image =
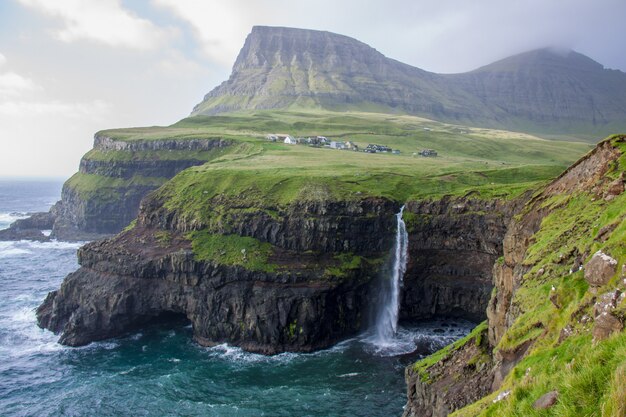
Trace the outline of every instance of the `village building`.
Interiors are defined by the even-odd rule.
[[[426,157],[435,157],[438,155],[436,151],[432,149],[424,149],[417,153],[421,156]]]
[[[335,141],[331,141],[330,144],[329,143],[331,149],[336,149],[341,150],[345,149],[345,145],[343,142]]]
[[[289,135],[288,135],[284,138],[283,143],[291,145],[295,145],[298,143],[296,139]]]
[[[390,152],[393,150],[387,146],[383,145],[373,144],[367,144],[369,145],[365,148],[364,152],[369,153],[377,153]]]

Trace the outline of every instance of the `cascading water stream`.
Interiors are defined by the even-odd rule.
[[[380,346],[387,346],[391,344],[397,331],[399,310],[399,302],[400,290],[408,259],[408,236],[405,224],[402,218],[403,214],[404,206],[402,206],[399,213],[396,214],[397,224],[396,238],[393,255],[393,260],[390,279],[384,279],[381,290],[381,298],[375,324],[375,343]]]

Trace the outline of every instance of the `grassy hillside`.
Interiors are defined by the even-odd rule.
[[[626,192],[612,199],[602,197],[610,182],[615,180],[626,172],[626,147],[623,135],[611,139],[612,145],[620,150],[621,156],[609,165],[609,170],[591,187],[574,192],[565,192],[540,201],[540,206],[532,210],[549,209],[549,214],[542,220],[540,229],[532,237],[521,265],[528,270],[510,302],[511,309],[517,312],[516,317],[494,349],[494,354],[500,352],[509,353],[523,351],[530,342],[529,352],[508,374],[501,387],[494,393],[475,403],[452,414],[459,417],[490,416],[582,416],[623,417],[626,413],[626,333],[620,330],[605,339],[593,340],[596,303],[607,299],[605,294],[619,294],[626,289],[623,265],[626,261]],[[617,261],[615,271],[608,283],[597,289],[591,289],[584,276],[586,264],[597,251],[605,252]],[[425,370],[451,353],[448,348],[416,364],[415,369],[427,375]],[[543,395],[552,391],[558,391],[558,400],[552,408],[538,409],[532,404]],[[605,310],[623,323],[626,318],[626,301],[622,296],[613,310]],[[585,267],[579,269],[580,261]]]
[[[366,197],[384,197],[400,202],[412,199],[436,198],[446,194],[461,195],[471,192],[482,198],[500,197],[509,198],[556,176],[568,165],[590,149],[589,144],[549,141],[528,135],[496,130],[470,128],[436,122],[418,117],[354,112],[341,113],[324,111],[293,112],[263,111],[214,116],[197,116],[184,119],[172,126],[107,130],[97,133],[120,141],[153,141],[169,139],[187,140],[213,138],[229,139],[231,146],[207,153],[207,164],[186,169],[164,185],[158,192],[167,207],[183,213],[190,219],[207,220],[213,214],[205,213],[208,201],[219,197],[225,210],[235,204],[272,210],[277,206],[284,206],[295,200],[357,200]],[[363,149],[371,142],[400,150],[400,154],[382,153],[372,154],[303,145],[290,145],[265,140],[268,133],[287,133],[296,137],[325,136],[332,140],[351,141]],[[107,151],[91,151],[89,158],[107,161],[118,161],[129,157],[127,152]],[[189,151],[156,151],[150,158],[164,160],[190,156]],[[72,179],[76,188],[84,191],[94,187],[94,179],[82,174]],[[413,155],[424,148],[437,150],[439,156],[432,158]]]

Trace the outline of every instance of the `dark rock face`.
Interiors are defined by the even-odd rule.
[[[11,224],[8,229],[0,230],[0,240],[23,240],[48,241],[49,237],[45,236],[42,232],[42,230],[52,230],[55,217],[52,213],[41,212],[43,213],[35,213],[25,219],[20,219]]]
[[[108,200],[96,198],[84,198],[73,188],[65,183],[62,189],[62,198],[53,209],[56,215],[52,236],[62,240],[70,241],[75,240],[93,240],[109,236],[120,231],[136,218],[141,199],[155,188],[154,186],[131,185],[126,187],[116,187],[115,194],[120,197]]]
[[[585,280],[593,287],[600,287],[607,284],[611,277],[616,273],[617,267],[617,260],[606,254],[600,251],[594,254],[590,261],[585,264],[584,273]]]
[[[204,101],[196,106],[192,114],[212,114],[244,109],[273,109],[307,105],[332,109],[345,108],[381,107],[444,121],[468,123],[472,125],[539,132],[593,132],[594,136],[611,133],[624,125],[626,102],[626,73],[605,69],[600,64],[574,51],[537,50],[510,57],[467,73],[442,75],[428,72],[388,58],[369,46],[352,38],[328,32],[279,27],[256,27],[252,29],[234,65],[230,78],[205,96]]]
[[[228,201],[219,197],[209,204],[219,205],[227,209],[222,221],[214,224],[206,224],[190,220],[176,212],[164,209],[163,202],[154,197],[144,201],[138,220],[142,224],[157,228],[177,231],[181,233],[208,228],[214,233],[229,234],[252,237],[287,250],[298,252],[315,251],[324,253],[343,252],[366,253],[379,253],[389,249],[392,243],[389,234],[395,227],[395,219],[392,214],[399,211],[399,204],[383,198],[370,198],[353,201],[309,201],[295,202],[284,208],[274,207],[263,207],[263,203],[259,202],[257,207],[241,207],[238,201]],[[277,214],[271,216],[265,209],[275,210]]]
[[[428,369],[428,378],[423,377],[410,366],[406,368],[405,374],[408,401],[402,417],[444,417],[467,404],[478,400],[489,393],[493,377],[492,369],[493,365],[491,357],[486,353],[489,348],[485,331],[479,343],[473,340],[463,346],[443,361]]]
[[[292,241],[286,237],[295,232],[286,225],[297,224],[297,219],[286,219],[278,225],[276,233],[269,234],[275,249],[272,261],[280,265],[276,272],[253,271],[237,266],[197,260],[191,250],[191,245],[179,228],[190,227],[174,214],[169,215],[148,197],[143,207],[135,228],[110,239],[89,244],[79,250],[80,269],[67,277],[59,290],[50,293],[37,312],[39,325],[61,334],[60,343],[76,346],[103,339],[122,335],[165,313],[173,313],[185,315],[193,325],[194,338],[204,346],[227,342],[251,351],[272,354],[284,351],[310,351],[326,347],[358,331],[366,324],[372,285],[378,274],[377,268],[364,267],[349,270],[345,276],[328,276],[325,271],[332,261],[332,252],[318,252],[320,248],[331,249],[340,247],[383,256],[390,247],[393,233],[395,204],[386,200],[374,200],[357,203],[297,204],[284,212],[307,217],[309,231],[327,231],[328,238],[316,242],[304,236]],[[249,235],[254,235],[258,221],[248,218],[239,225]],[[172,235],[166,246],[155,239],[156,233],[165,229]],[[354,219],[353,227],[344,227],[342,221],[346,216]],[[371,237],[371,231],[381,231],[375,238]],[[377,253],[383,247],[384,253]]]
[[[523,198],[510,202],[461,198],[444,198],[438,201],[410,202],[405,209],[409,234],[409,263],[404,277],[401,310],[401,317],[405,319],[421,319],[439,316],[454,316],[476,321],[484,320],[492,286],[491,273],[494,262],[502,253],[502,241],[512,215],[523,202]]]

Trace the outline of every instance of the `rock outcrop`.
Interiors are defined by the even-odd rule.
[[[500,401],[511,403],[511,383],[497,397],[481,398],[501,387],[504,381],[512,378],[530,390],[539,377],[531,375],[538,370],[529,368],[524,371],[515,366],[527,356],[532,354],[536,342],[540,340],[544,350],[554,349],[572,339],[587,341],[589,352],[596,350],[584,335],[593,335],[594,344],[609,339],[623,331],[625,311],[622,283],[600,296],[593,295],[599,289],[610,287],[617,270],[618,261],[600,251],[590,257],[589,246],[603,242],[608,245],[620,230],[609,215],[609,225],[601,223],[603,210],[618,210],[621,206],[606,207],[614,199],[604,200],[607,190],[614,190],[618,181],[622,181],[624,167],[619,164],[625,137],[615,136],[604,141],[530,199],[511,220],[503,240],[503,258],[494,264],[493,277],[495,288],[487,309],[487,324],[488,344],[482,362],[488,365],[481,369],[459,371],[460,364],[467,363],[467,352],[476,348],[466,341],[450,350],[439,360],[419,362],[407,369],[408,401],[404,415],[444,416],[463,408],[454,415],[473,416],[489,408],[497,408]],[[557,395],[550,393],[549,397],[539,395],[533,400],[536,408],[556,407]],[[541,362],[541,357],[536,360],[534,367],[549,366],[565,373],[570,372],[574,362],[559,364]],[[572,287],[588,283],[591,290],[586,294]],[[583,211],[575,207],[577,199],[590,202]],[[543,358],[556,358],[556,354],[542,353]],[[561,316],[566,324],[551,321]],[[545,340],[559,340],[555,346]],[[551,374],[541,378],[553,378]]]
[[[79,252],[80,269],[66,278],[60,289],[50,294],[37,312],[40,325],[61,334],[61,344],[77,345],[124,334],[163,314],[180,314],[192,322],[195,340],[203,344],[228,342],[256,352],[275,353],[287,350],[308,351],[325,347],[367,326],[372,307],[377,301],[378,279],[384,276],[385,260],[391,248],[399,203],[380,197],[349,198],[344,201],[326,198],[298,199],[284,206],[221,195],[209,198],[200,206],[203,216],[191,215],[186,204],[175,207],[167,201],[180,190],[164,188],[144,199],[135,227],[111,239],[86,245]],[[487,278],[492,263],[500,255],[498,243],[504,233],[504,226],[518,203],[462,198],[445,198],[439,201],[407,202],[405,216],[410,233],[410,255],[413,259],[406,276],[401,311],[403,319],[420,319],[438,316],[454,316],[472,319],[482,317],[492,287]],[[237,247],[232,254],[226,244],[213,248],[208,258],[202,258],[202,241],[196,232],[206,233],[210,239],[234,238],[238,242],[248,239],[270,248],[262,266],[247,262],[256,255],[253,248]]]
[[[67,277],[60,289],[49,294],[37,312],[39,325],[61,334],[60,343],[75,346],[124,334],[164,314],[176,314],[186,317],[192,324],[195,339],[204,346],[227,342],[251,351],[270,354],[286,351],[309,351],[326,347],[360,330],[366,323],[370,304],[372,284],[377,279],[380,266],[373,268],[364,258],[346,267],[340,255],[362,255],[368,259],[384,257],[391,245],[397,204],[382,198],[348,202],[299,202],[283,209],[272,223],[248,210],[250,215],[235,222],[241,239],[261,239],[272,248],[264,266],[256,267],[239,261],[255,253],[235,250],[238,261],[232,262],[199,259],[188,232],[206,225],[188,223],[175,212],[168,212],[154,197],[145,201],[135,227],[111,239],[88,244],[79,250],[80,269]]]
[[[44,235],[43,231],[51,231],[53,227],[55,219],[55,215],[51,212],[42,212],[40,213],[35,213],[24,219],[19,219],[12,223],[9,228],[0,231],[0,240],[22,240],[45,241],[50,240],[49,236]]]
[[[502,254],[502,241],[506,232],[506,228],[513,214],[523,204],[525,197],[509,201],[495,199],[485,200],[470,197],[445,198],[439,200],[410,202],[406,204],[405,217],[409,234],[409,261],[403,282],[403,293],[401,305],[401,316],[405,319],[422,319],[440,316],[455,316],[478,322],[486,318],[486,308],[493,288],[491,272],[494,263]]]
[[[476,401],[489,393],[493,374],[493,361],[489,351],[489,346],[486,326],[481,325],[468,337],[460,342],[458,348],[454,345],[433,365],[426,370],[410,366],[406,368],[405,377],[407,385],[407,395],[408,401],[402,417],[431,417],[444,416],[470,402]]]

